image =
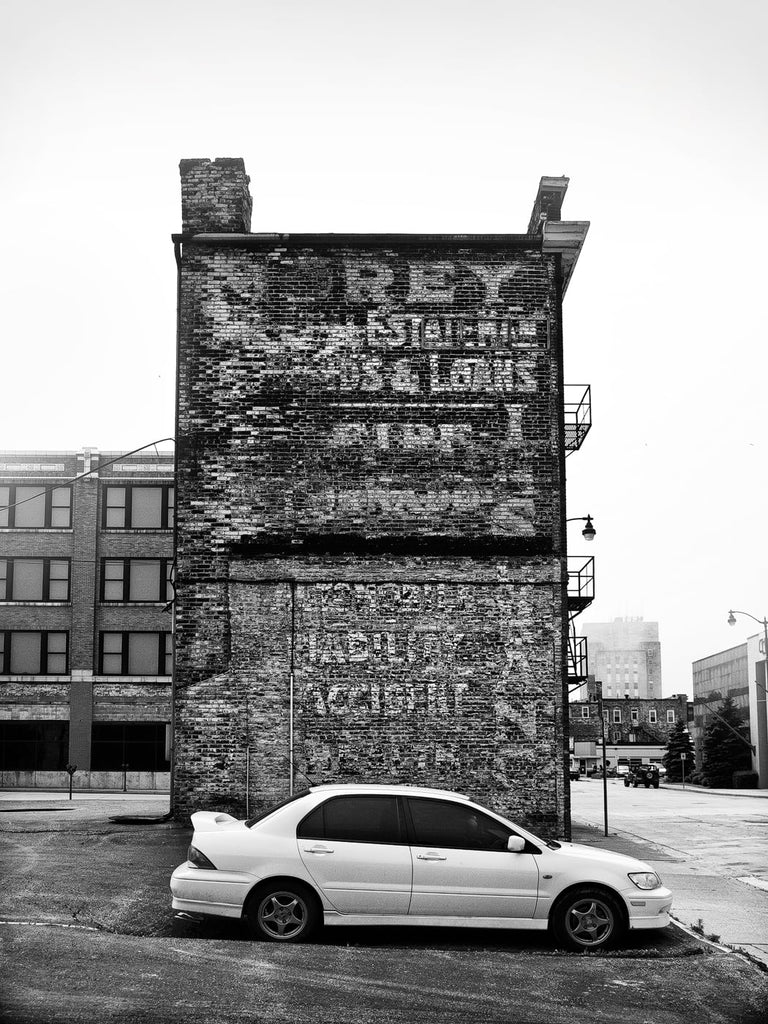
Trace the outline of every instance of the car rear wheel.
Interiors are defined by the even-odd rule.
[[[552,919],[552,927],[556,940],[567,948],[578,951],[592,951],[609,948],[619,940],[624,930],[624,921],[617,901],[609,894],[598,889],[583,888],[575,890],[555,906]]]
[[[246,910],[246,919],[252,935],[257,938],[280,942],[299,942],[307,940],[318,926],[320,914],[315,897],[301,884],[285,883],[262,890],[251,899]]]

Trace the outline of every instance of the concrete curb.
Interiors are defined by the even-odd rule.
[[[710,795],[754,798],[761,799],[768,799],[768,790],[743,790],[715,789],[686,783],[684,787],[681,783],[674,783],[661,781],[661,787],[673,790],[690,791]]]

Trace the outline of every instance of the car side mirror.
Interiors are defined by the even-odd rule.
[[[507,844],[507,848],[510,852],[519,853],[523,852],[525,848],[525,840],[521,837],[513,835],[508,838]]]

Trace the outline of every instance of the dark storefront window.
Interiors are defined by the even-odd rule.
[[[42,721],[0,721],[0,771],[52,771],[63,770],[67,764],[69,731],[69,722],[46,720]]]
[[[170,765],[166,757],[166,722],[127,723],[123,722],[94,722],[92,728],[92,745],[91,768],[95,771],[121,771],[126,764],[129,771],[170,771]]]

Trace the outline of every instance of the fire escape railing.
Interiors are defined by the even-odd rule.
[[[592,426],[591,385],[564,385],[564,411],[565,445],[566,454],[579,450]]]
[[[589,674],[587,637],[577,636],[571,630],[568,640],[568,681],[569,691],[578,688],[586,681]]]
[[[567,596],[569,613],[578,614],[591,604],[595,596],[595,583],[594,556],[568,556],[568,575]]]

